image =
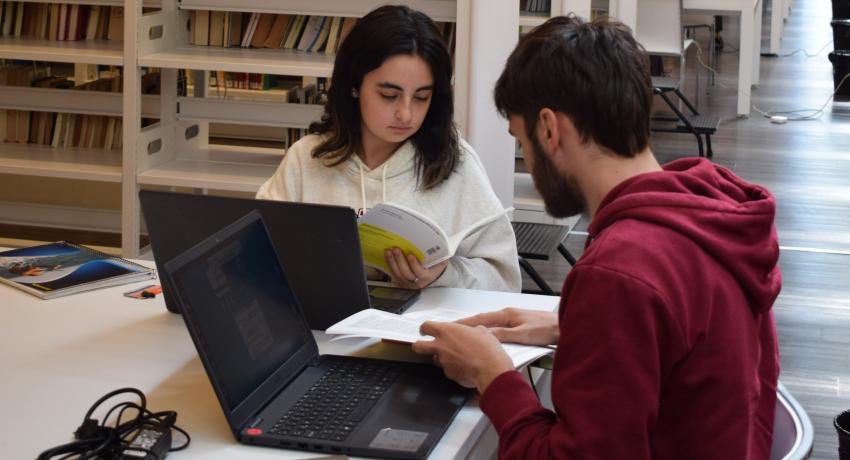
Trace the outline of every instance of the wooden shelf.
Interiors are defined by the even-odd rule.
[[[150,169],[139,174],[138,183],[142,185],[174,186],[179,187],[202,188],[229,191],[248,192],[256,192],[263,183],[274,174],[283,156],[283,150],[256,148],[221,146],[212,146],[208,150],[200,152],[197,157],[176,159]]]
[[[307,128],[310,123],[319,120],[323,111],[322,105],[284,103],[268,101],[258,101],[206,98],[182,97],[178,99],[180,107],[178,119],[250,125]]]
[[[121,93],[64,89],[0,86],[0,109],[8,109],[47,112],[56,112],[123,117],[123,102]],[[155,95],[142,95],[142,116],[148,118],[159,118],[159,97]]]
[[[2,37],[0,41],[0,59],[75,63],[84,64],[95,64],[123,66],[123,42],[103,40],[55,41],[28,38]]]
[[[310,53],[287,50],[226,48],[203,46],[187,46],[164,52],[153,53],[139,58],[139,66],[197,70],[214,70],[251,73],[263,73],[281,75],[292,75],[316,77],[331,77],[335,56],[322,53]]]
[[[522,11],[519,18],[519,26],[526,26],[535,27],[540,25],[547,21],[550,17],[550,13],[534,13]]]
[[[370,11],[389,2],[385,0],[343,0],[327,1],[305,0],[289,0],[282,2],[275,0],[243,0],[237,3],[230,0],[181,0],[180,9],[239,11],[267,13],[312,15],[321,16],[338,16],[361,17]],[[412,8],[423,12],[436,21],[455,22],[457,14],[457,2],[453,0],[408,0],[403,3]]]
[[[123,0],[26,0],[30,3],[49,3],[72,4],[90,5],[109,6],[116,6],[123,7],[124,3]],[[145,7],[161,8],[162,0],[144,0],[143,5]]]
[[[122,179],[122,168],[121,164],[122,154],[120,150],[71,148],[54,148],[44,145],[1,143],[0,148],[0,173],[104,182],[120,183]]]

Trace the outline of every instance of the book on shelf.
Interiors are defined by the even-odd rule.
[[[226,15],[224,11],[210,11],[209,28],[209,46],[224,46],[224,34]]]
[[[62,241],[32,247],[16,249],[0,252],[0,282],[27,292],[43,299],[49,299],[91,290],[135,282],[156,277],[154,270],[118,257],[109,255],[81,245]]]
[[[110,10],[108,25],[107,40],[122,41],[124,32],[124,11],[123,7],[113,6]]]
[[[192,36],[191,43],[195,45],[209,45],[210,10],[193,10],[192,15],[193,21],[191,21],[191,26]]]
[[[361,248],[365,264],[391,275],[391,271],[384,257],[385,250],[398,246],[405,254],[412,254],[422,263],[425,268],[429,268],[453,256],[461,242],[469,235],[481,229],[514,208],[507,208],[479,220],[450,236],[434,221],[420,212],[398,204],[384,202],[373,207],[359,218],[358,224]]]
[[[338,50],[340,45],[344,42],[348,35],[359,20],[358,18],[354,17],[345,17],[341,26],[340,32],[336,47],[336,50]]]
[[[327,18],[323,16],[310,16],[307,21],[297,46],[298,51],[311,51],[320,38],[322,29]]]
[[[225,47],[241,47],[241,39],[243,27],[243,13],[239,12],[226,12],[225,31],[225,38],[226,42],[224,44]]]
[[[408,312],[400,315],[376,309],[368,309],[362,310],[342,320],[328,328],[325,333],[345,337],[357,337],[376,338],[405,343],[411,343],[422,340],[430,340],[434,338],[419,334],[421,324],[426,321],[450,322],[474,315],[473,313],[441,308],[436,308],[413,312]],[[520,368],[532,362],[541,357],[555,353],[553,348],[518,344],[502,343],[503,348],[511,359],[515,368]]]
[[[336,51],[341,29],[343,22],[344,18],[340,17],[332,17],[326,45],[324,50],[325,54],[334,54]]]
[[[258,18],[256,27],[253,32],[250,42],[250,47],[257,48],[262,48],[268,38],[275,19],[276,15],[267,13],[260,13]]]
[[[263,47],[268,48],[279,48],[285,37],[292,22],[293,17],[291,15],[283,14],[278,14],[275,18],[267,38],[263,44]]]
[[[282,48],[289,49],[295,49],[298,41],[301,36],[309,17],[304,15],[297,15],[294,20],[288,32]]]

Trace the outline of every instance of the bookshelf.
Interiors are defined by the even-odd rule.
[[[586,19],[591,17],[592,12],[608,11],[610,3],[619,1],[617,0],[551,0],[550,10],[545,12],[538,12],[520,11],[520,25],[526,27],[535,27],[543,23],[551,17],[565,14],[574,13],[578,16]],[[531,0],[522,0],[520,8],[526,2]]]
[[[142,188],[192,189],[206,193],[253,194],[279,165],[284,149],[210,144],[210,123],[249,127],[304,128],[321,115],[322,106],[277,101],[273,92],[261,98],[250,98],[257,93],[228,87],[228,98],[213,97],[206,78],[209,72],[218,71],[297,76],[310,78],[331,76],[334,56],[280,49],[228,48],[191,45],[189,23],[193,10],[208,10],[320,16],[359,17],[385,3],[401,3],[424,12],[438,22],[455,22],[455,113],[462,135],[476,148],[504,205],[511,205],[513,198],[513,162],[506,123],[493,108],[491,90],[517,38],[502,32],[517,29],[516,3],[450,0],[248,0],[237,3],[223,0],[94,0],[64,2],[40,1],[50,3],[123,6],[123,40],[51,41],[20,37],[0,37],[0,59],[46,61],[123,67],[123,93],[82,92],[53,89],[0,86],[0,109],[47,111],[123,117],[122,150],[61,148],[29,144],[0,144],[0,174],[120,184],[120,209],[113,214],[122,236],[121,254],[127,257],[139,256],[139,236],[143,226],[137,192]],[[161,77],[161,95],[142,95],[142,77],[145,68],[158,67]],[[178,73],[184,69],[196,77],[191,96],[178,95]],[[142,119],[159,120],[142,128]]]

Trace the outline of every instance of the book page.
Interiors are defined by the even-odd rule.
[[[470,235],[481,229],[503,215],[515,209],[513,207],[509,207],[498,212],[480,219],[462,230],[452,235],[448,238],[449,246],[449,252],[453,255],[463,240]]]
[[[341,334],[357,337],[371,337],[408,343],[412,343],[421,340],[429,340],[434,338],[419,333],[419,328],[424,321],[450,321],[474,315],[472,313],[443,309],[426,310],[402,316],[374,309],[365,309],[335,324],[326,330],[326,334]],[[515,344],[502,344],[503,348],[512,360],[515,368],[519,368],[540,357],[554,352],[552,348]]]

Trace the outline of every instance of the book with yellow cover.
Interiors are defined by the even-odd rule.
[[[365,264],[388,274],[392,273],[384,258],[385,250],[398,246],[405,254],[413,254],[427,269],[453,256],[459,245],[465,238],[513,209],[508,208],[483,218],[453,235],[449,235],[434,221],[420,212],[395,203],[386,202],[377,205],[359,218],[358,225],[362,252]]]

